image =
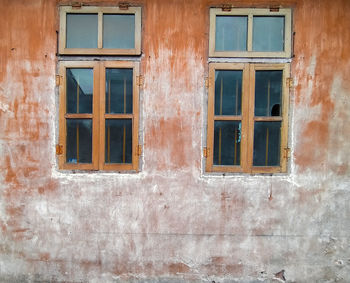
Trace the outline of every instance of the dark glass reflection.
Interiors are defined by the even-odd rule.
[[[275,17],[267,16],[253,16],[253,51],[259,51],[263,52],[266,51],[273,52],[284,51],[284,16],[273,16]]]
[[[132,98],[133,84],[133,69],[106,69],[106,113],[120,113],[118,114],[132,113],[132,106],[133,102]]]
[[[67,119],[66,123],[67,127],[67,131],[66,144],[67,145],[66,152],[66,157],[67,163],[92,163],[92,119]]]
[[[214,121],[214,165],[240,165],[240,156],[241,134],[241,121]]]
[[[103,47],[106,48],[129,49],[135,48],[135,14],[103,14]]]
[[[238,70],[216,70],[215,73],[215,115],[241,115],[241,109],[242,87],[242,71]]]
[[[281,116],[282,89],[282,79],[283,71],[279,70],[275,70],[271,71],[263,70],[265,71],[256,71],[255,76],[255,116]]]
[[[106,128],[105,131],[105,141],[106,139],[105,148],[105,163],[132,163],[132,119],[111,119],[105,121]]]
[[[66,85],[67,107],[67,113],[92,113],[93,93],[93,69],[87,69],[67,68],[66,73]]]
[[[216,28],[215,41],[215,51],[247,51],[247,36],[248,16],[216,16],[216,25],[215,30]]]
[[[281,122],[255,122],[254,127],[254,143],[253,162],[253,166],[280,166],[280,132]]]
[[[66,19],[66,48],[97,48],[98,36],[98,14],[79,14],[81,13],[72,14],[68,13]]]

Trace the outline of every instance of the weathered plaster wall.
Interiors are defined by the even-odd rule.
[[[283,269],[288,282],[350,282],[350,110],[350,16],[350,0],[252,1],[222,1],[240,6],[264,6],[280,4],[294,8],[295,54],[292,65],[295,88],[291,96],[290,143],[292,150],[290,174],[274,176],[217,176],[203,174],[202,148],[205,142],[206,110],[206,91],[203,78],[207,75],[208,7],[222,2],[207,0],[138,0],[143,7],[143,54],[141,64],[145,82],[141,95],[140,132],[144,144],[141,172],[137,174],[97,173],[67,173],[58,171],[54,147],[57,139],[57,94],[55,89],[57,5],[55,0],[1,0],[2,15],[0,19],[0,220],[0,281],[18,282],[35,281],[103,282],[129,280],[133,282],[180,281],[239,282],[270,281]]]

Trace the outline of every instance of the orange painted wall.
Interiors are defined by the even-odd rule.
[[[58,59],[56,55],[56,31],[58,27],[58,5],[70,2],[48,0],[1,0],[0,39],[0,281],[26,280],[30,281],[110,282],[114,280],[140,282],[216,281],[235,280],[248,282],[256,280],[272,280],[277,272],[285,269],[285,277],[292,282],[347,280],[349,275],[350,199],[349,159],[350,153],[350,76],[350,0],[255,1],[167,0],[149,0],[129,1],[142,6],[142,45],[141,67],[144,80],[140,103],[140,134],[143,145],[140,174],[65,172],[58,170],[55,149],[58,137],[58,95],[55,82]],[[204,161],[201,152],[205,142],[207,92],[203,84],[208,71],[209,7],[220,5],[224,2],[240,7],[266,7],[276,4],[293,8],[294,54],[292,72],[295,86],[291,94],[291,109],[289,143],[292,150],[288,174],[271,176],[247,175],[212,175],[203,173]],[[111,5],[116,1],[95,1],[85,3]]]

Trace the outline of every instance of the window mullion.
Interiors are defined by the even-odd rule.
[[[103,48],[103,12],[99,11],[101,12],[98,12],[98,48],[101,49]]]
[[[248,15],[248,24],[247,41],[247,50],[248,52],[252,51],[253,34],[253,15],[254,14],[250,13]]]
[[[93,79],[94,80],[93,85],[93,144],[93,149],[92,147],[93,155],[93,161],[92,159],[93,167],[96,170],[100,169],[99,168],[99,147],[100,143],[99,136],[100,138],[99,115],[100,110],[99,108],[100,86],[100,67],[99,63],[94,63],[94,67],[93,68],[94,72]]]
[[[105,115],[104,117],[105,111],[105,65],[102,61],[100,64],[99,71],[99,81],[100,85],[99,90],[99,168],[100,170],[104,169],[105,151]]]
[[[254,133],[254,118],[255,96],[255,64],[249,64],[249,74],[247,79],[249,91],[247,96],[248,98],[248,107],[247,138],[247,159],[246,157],[247,172],[251,172],[252,168],[253,159]]]

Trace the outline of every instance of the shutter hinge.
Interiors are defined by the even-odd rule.
[[[210,149],[206,147],[204,147],[203,150],[203,156],[206,158],[210,157],[209,156]]]
[[[80,2],[74,2],[71,4],[72,8],[79,9],[82,7],[82,3]]]
[[[63,153],[63,146],[59,144],[57,144],[56,147],[56,155],[62,155]]]
[[[136,77],[136,81],[137,87],[138,85],[141,89],[143,87],[144,79],[145,78],[141,75]]]
[[[142,147],[143,146],[139,145],[137,147],[137,152],[138,156],[141,156],[142,154]]]
[[[223,4],[221,8],[222,8],[222,11],[227,11],[227,12],[231,11],[232,7],[232,4]]]
[[[284,152],[283,157],[286,158],[290,158],[290,148],[286,147],[288,148],[284,148]]]
[[[128,9],[130,5],[129,3],[125,2],[119,2],[118,5],[119,9],[122,10],[128,10]]]
[[[293,78],[287,78],[286,84],[287,82],[287,87],[292,88],[294,86],[294,82]]]

